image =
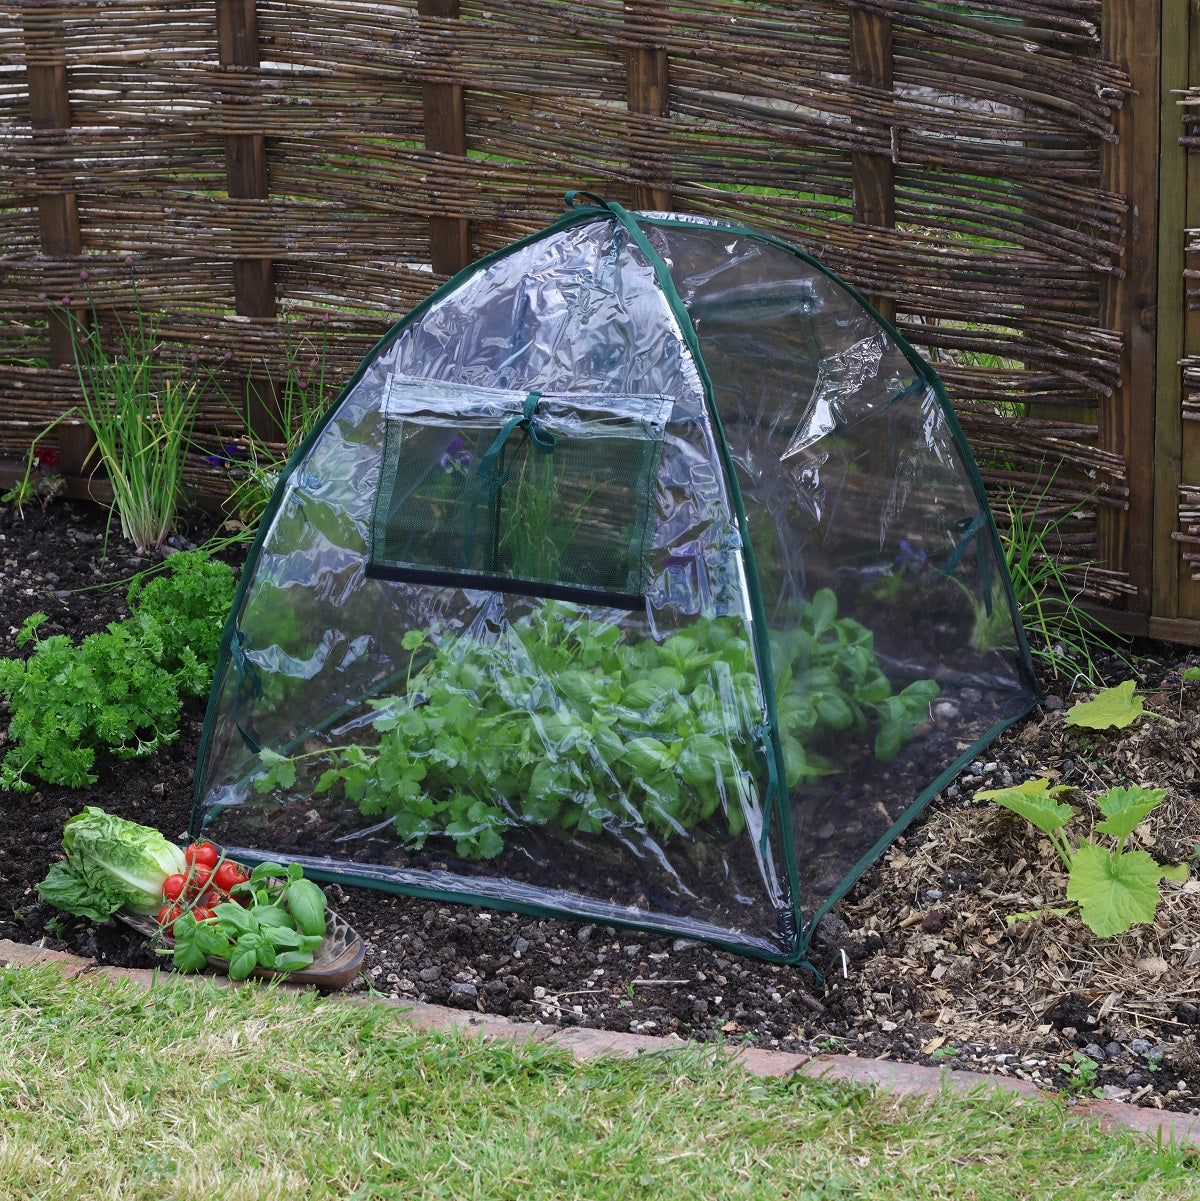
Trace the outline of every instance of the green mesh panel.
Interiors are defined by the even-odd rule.
[[[425,581],[450,580],[550,595],[594,594],[614,600],[645,595],[658,466],[669,403],[657,398],[602,398],[552,397],[402,380],[393,380],[387,398],[381,474],[372,513],[370,568],[372,574]]]

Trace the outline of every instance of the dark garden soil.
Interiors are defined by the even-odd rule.
[[[1105,658],[1106,683],[1136,678],[1152,713],[1122,732],[1068,731],[1069,684],[1047,680],[1047,705],[994,743],[865,876],[819,930],[810,955],[825,984],[805,969],[762,964],[686,940],[435,903],[356,888],[328,887],[333,905],[359,930],[368,947],[365,972],[355,988],[521,1019],[800,1051],[829,1050],[927,1063],[939,1062],[1033,1080],[1045,1087],[1200,1113],[1200,880],[1166,887],[1156,922],[1110,939],[1097,939],[1066,909],[1065,882],[1042,835],[1006,811],[971,800],[975,792],[1042,774],[1080,789],[1071,800],[1080,807],[1114,783],[1164,788],[1168,798],[1137,831],[1138,842],[1163,862],[1195,861],[1200,837],[1200,683],[1184,682],[1183,668],[1200,660],[1192,648],[1145,643],[1123,648],[1132,666]],[[34,887],[60,852],[64,821],[90,803],[185,839],[203,705],[191,702],[177,743],[147,759],[99,762],[99,783],[84,791],[42,786],[32,793],[0,792],[0,937],[63,949],[127,967],[158,964],[144,939],[122,926],[66,917],[39,900]],[[148,566],[114,531],[105,550],[105,512],[94,505],[64,502],[18,515],[0,506],[0,656],[17,655],[15,634],[30,612],[50,615],[42,634],[63,632],[77,638],[127,614],[124,588],[97,588]],[[207,537],[214,519],[193,513],[178,545]]]

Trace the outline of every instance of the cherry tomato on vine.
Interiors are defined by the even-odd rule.
[[[190,865],[196,865],[203,866],[211,870],[217,863],[220,857],[220,853],[218,849],[212,842],[205,841],[191,843],[184,851],[185,861]]]
[[[212,871],[207,867],[196,864],[192,866],[186,885],[186,896],[191,897],[199,896],[208,886]]]
[[[215,916],[212,909],[202,906],[198,906],[192,909],[192,915],[196,922],[204,921],[212,918]]]
[[[168,901],[175,901],[184,893],[187,881],[185,875],[181,873],[176,873],[166,877],[162,889],[162,895]]]
[[[166,935],[171,936],[175,920],[179,917],[183,910],[182,906],[178,904],[164,904],[157,913],[156,920]]]
[[[200,907],[214,908],[216,905],[227,902],[230,898],[222,892],[215,888],[210,888],[199,896],[196,905]]]
[[[249,878],[248,874],[236,863],[226,860],[216,870],[212,878],[213,885],[229,893],[235,885],[247,882]]]

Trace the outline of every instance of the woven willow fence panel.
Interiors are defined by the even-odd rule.
[[[628,204],[742,218],[805,248],[866,293],[942,371],[1004,521],[1012,505],[1063,521],[1060,543],[1084,594],[1111,605],[1132,589],[1125,570],[1101,563],[1103,514],[1127,505],[1126,458],[1102,437],[1101,414],[1119,382],[1123,339],[1104,299],[1119,271],[1128,203],[1102,182],[1131,80],[1105,55],[1101,0],[992,0],[962,7],[919,0],[794,1],[540,0],[381,0],[206,0],[0,4],[0,457],[14,458],[76,395],[61,307],[86,315],[89,296],[105,329],[141,310],[158,318],[166,354],[195,356],[223,382],[202,407],[203,439],[209,450],[241,437],[243,380],[283,380],[289,368],[323,360],[328,399],[390,323],[460,265],[548,222],[568,188],[585,188]],[[192,481],[218,491],[221,473],[196,454]]]

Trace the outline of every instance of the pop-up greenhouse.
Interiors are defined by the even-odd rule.
[[[250,554],[226,633],[206,725],[192,826],[244,859],[296,860],[315,876],[427,897],[686,935],[771,961],[801,961],[816,921],[964,764],[1035,701],[1030,659],[979,476],[938,377],[861,297],[806,255],[766,234],[720,220],[636,212],[575,193],[559,221],[461,272],[400,321],[379,343],[287,468]]]

